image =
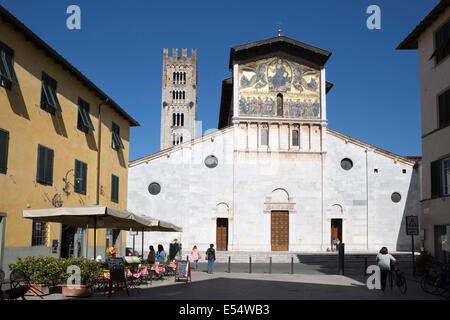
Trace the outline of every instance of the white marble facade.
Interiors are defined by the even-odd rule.
[[[144,239],[146,253],[149,245],[157,246],[160,242],[168,250],[168,245],[175,237],[181,241],[184,249],[190,250],[194,245],[206,249],[210,243],[216,243],[217,218],[228,218],[228,251],[271,251],[271,211],[289,211],[289,233],[288,250],[294,252],[326,252],[331,246],[331,219],[340,219],[342,239],[346,246],[346,251],[378,251],[381,246],[386,246],[392,251],[410,251],[411,238],[405,235],[405,215],[420,215],[420,196],[419,171],[415,160],[388,152],[327,128],[325,80],[324,68],[320,70],[320,85],[319,92],[321,111],[318,119],[253,117],[239,115],[239,65],[233,66],[233,97],[230,108],[234,115],[228,126],[201,137],[130,162],[128,190],[128,209],[138,214],[145,214],[168,221],[183,228],[182,233],[146,233]],[[219,161],[216,167],[210,168],[205,165],[205,159],[212,154]],[[154,181],[162,187],[157,195],[151,195],[147,187]],[[341,160],[348,158],[354,164],[350,170],[343,170]],[[295,129],[300,134],[298,146],[294,145],[292,136]],[[267,145],[263,145],[262,130],[268,130]],[[391,198],[394,192],[401,196],[400,202],[394,202]],[[127,246],[132,247],[132,236],[127,237]],[[139,249],[141,242],[140,234],[135,240]]]

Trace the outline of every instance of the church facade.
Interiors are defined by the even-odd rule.
[[[347,251],[377,251],[384,245],[392,251],[411,250],[411,239],[405,232],[405,216],[420,214],[420,170],[417,158],[401,156],[376,147],[328,128],[326,95],[333,85],[326,81],[326,64],[331,52],[282,36],[236,46],[231,48],[229,65],[233,77],[223,80],[218,127],[217,131],[172,146],[129,163],[128,209],[133,212],[160,218],[182,227],[180,234],[146,233],[144,238],[145,248],[161,243],[166,246],[176,237],[181,241],[185,250],[189,250],[195,245],[203,250],[213,243],[218,251],[246,251],[325,252],[333,248],[333,239],[345,243]]]

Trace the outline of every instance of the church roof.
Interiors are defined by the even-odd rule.
[[[441,0],[439,4],[425,17],[407,37],[400,43],[396,49],[400,50],[418,49],[418,40],[421,35],[438,19],[441,14],[445,12],[448,7],[450,7],[450,0]]]
[[[256,57],[268,55],[268,54],[280,51],[295,57],[299,57],[308,61],[320,67],[324,66],[331,55],[332,52],[307,44],[285,36],[281,35],[279,36],[257,41],[235,46],[230,49],[230,53],[229,68],[232,69],[234,63],[251,59]]]

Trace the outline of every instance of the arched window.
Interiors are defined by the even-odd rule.
[[[175,91],[172,91],[173,100],[175,100]]]
[[[180,134],[180,143],[184,142],[183,141],[183,136],[184,135]]]
[[[184,126],[184,114],[181,114],[181,126]]]
[[[184,72],[183,75],[183,84],[186,84],[186,72]]]
[[[176,78],[176,72],[173,72],[173,84],[175,84]]]
[[[173,126],[177,125],[176,124],[176,115],[177,114],[173,113]]]
[[[180,115],[181,114],[177,113],[176,118],[176,125],[179,126],[180,124]]]
[[[183,103],[185,100],[185,90],[184,92],[183,90],[182,95]]]
[[[277,116],[283,116],[283,96],[280,92],[277,96]]]

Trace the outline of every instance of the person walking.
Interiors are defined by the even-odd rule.
[[[156,254],[153,246],[151,245],[150,244],[149,250],[150,250],[148,255],[148,259],[147,259],[149,264],[155,264],[155,260]]]
[[[165,264],[166,254],[162,245],[160,243],[158,246],[158,252],[156,254],[156,260],[161,264]]]
[[[396,260],[392,255],[388,253],[388,249],[386,247],[382,247],[376,258],[377,264],[380,269],[381,287],[382,291],[384,292],[386,288],[386,285],[387,277],[390,271],[391,265],[391,263],[395,263],[397,261]]]
[[[198,266],[199,254],[199,250],[198,252],[197,246],[194,246],[191,253],[191,259],[193,260],[194,264],[194,270],[197,270]]]
[[[215,256],[215,252],[214,245],[212,244],[210,244],[210,248],[207,249],[206,253],[206,257],[208,261],[208,274],[212,274],[213,272],[213,265],[216,259]]]

